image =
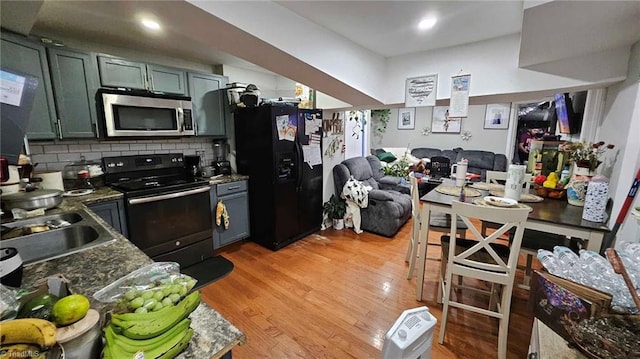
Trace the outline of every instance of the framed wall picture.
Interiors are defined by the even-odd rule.
[[[433,75],[419,76],[420,77],[407,78],[405,90],[405,105],[407,108],[414,107],[418,107],[435,106],[437,85],[437,74],[431,74]]]
[[[509,125],[511,103],[503,103],[499,104],[487,104],[486,109],[484,124],[484,129],[508,129]]]
[[[415,127],[415,108],[402,108],[398,110],[398,130],[412,129],[416,128]]]
[[[432,122],[431,131],[433,133],[460,133],[461,129],[461,118],[453,118],[449,116],[449,106],[437,106],[433,108]]]

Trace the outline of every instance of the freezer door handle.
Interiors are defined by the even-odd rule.
[[[301,191],[302,180],[303,164],[303,155],[302,151],[301,146],[297,139],[294,143],[295,151],[296,151],[297,165],[296,173],[297,177],[296,184],[296,191],[299,192]]]

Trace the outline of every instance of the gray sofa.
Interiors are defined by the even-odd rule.
[[[411,216],[411,197],[394,189],[403,186],[400,178],[384,175],[379,159],[374,156],[350,158],[333,167],[333,172],[335,191],[337,195],[341,195],[344,185],[351,176],[374,189],[368,193],[368,207],[361,209],[361,229],[388,237],[394,236],[400,228]]]
[[[458,148],[451,150],[443,150],[431,148],[414,148],[411,152],[412,155],[418,158],[430,158],[436,156],[443,156],[449,158],[452,164],[462,160],[463,158],[468,160],[468,168],[467,172],[481,175],[481,180],[484,181],[487,170],[496,171],[506,171],[508,164],[507,157],[503,154],[496,154],[490,151],[474,150],[463,150],[462,148]]]

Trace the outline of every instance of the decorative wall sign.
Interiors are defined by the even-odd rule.
[[[470,73],[465,75],[461,75],[453,76],[451,84],[451,95],[449,107],[450,107],[450,117],[467,117],[468,113],[469,96],[470,80]]]
[[[437,90],[437,74],[418,77],[408,78],[407,77],[405,91],[405,107],[418,107],[435,106]]]
[[[508,129],[510,116],[511,103],[503,103],[501,104],[488,104],[486,107],[484,126],[485,129]]]
[[[405,129],[415,129],[415,108],[402,108],[398,110],[398,129],[402,130]]]
[[[431,132],[434,133],[460,133],[461,129],[461,118],[453,118],[450,116],[449,107],[445,106],[436,106],[433,110]]]

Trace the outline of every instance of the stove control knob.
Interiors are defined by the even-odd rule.
[[[177,159],[176,158],[171,158],[171,162],[175,162],[173,163],[177,162]]]
[[[115,163],[111,162],[109,163],[107,163],[106,166],[110,168],[112,168],[116,166]]]
[[[124,163],[122,162],[118,162],[116,165],[116,166],[121,167],[125,166],[124,165]]]
[[[405,340],[406,340],[407,336],[407,332],[403,329],[401,329],[398,331],[398,335],[400,339]]]
[[[181,242],[180,241],[176,241],[175,244],[176,246],[180,246]]]

